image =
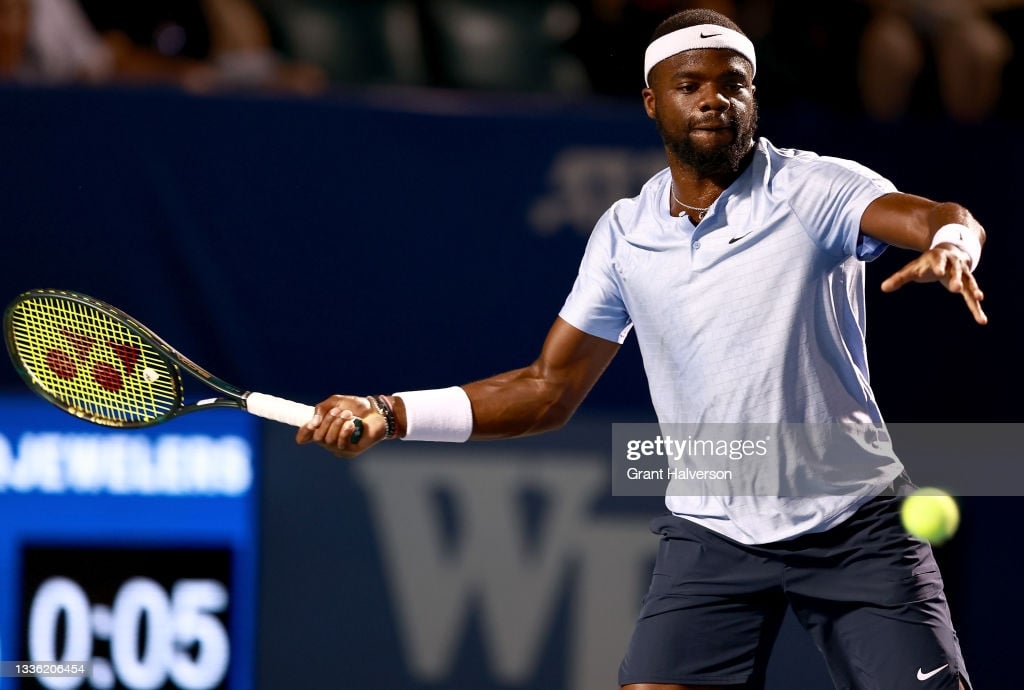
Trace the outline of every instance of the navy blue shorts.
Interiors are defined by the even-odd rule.
[[[668,514],[651,521],[652,532],[662,535],[652,581],[619,673],[619,684],[648,683],[763,686],[770,653],[788,605],[823,654],[835,686],[842,689],[929,690],[956,689],[962,676],[966,688],[970,685],[948,609],[941,578],[930,545],[906,534],[899,519],[900,496],[881,496],[870,501],[846,521],[828,531],[767,545],[749,546],[738,543],[691,522]]]

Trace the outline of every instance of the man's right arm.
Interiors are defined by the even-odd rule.
[[[587,334],[558,317],[550,329],[538,358],[530,365],[462,386],[472,407],[472,440],[511,438],[539,433],[559,428],[567,422],[604,371],[620,347],[618,343]],[[316,414],[311,422],[299,429],[296,438],[298,443],[316,442],[341,457],[354,457],[383,439],[386,431],[384,420],[365,397],[335,395],[316,405]],[[396,436],[403,437],[409,425],[408,413],[401,396],[385,396],[393,408],[397,425]],[[348,443],[354,428],[352,417],[363,418],[363,434],[358,444]]]
[[[587,334],[558,317],[550,330],[539,357],[530,366],[469,384],[464,387],[472,403],[474,422],[472,440],[508,438],[544,432],[559,428],[568,421],[604,371],[620,347],[618,343]]]

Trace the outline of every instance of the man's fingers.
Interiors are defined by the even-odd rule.
[[[987,324],[988,318],[981,306],[984,294],[980,289],[973,275],[968,269],[966,262],[959,260],[950,260],[943,252],[931,255],[923,255],[909,263],[882,282],[881,286],[882,292],[892,292],[911,282],[929,282],[940,281],[949,292],[961,294],[976,322],[982,325]]]
[[[973,275],[962,262],[950,262],[949,267],[949,274],[944,282],[948,291],[961,294],[976,322],[981,325],[985,325],[989,319],[980,305],[985,296],[978,286],[977,282]]]
[[[978,324],[983,325],[987,324],[988,318],[981,306],[984,296],[973,274],[967,273],[963,280],[963,286],[960,291],[968,307]]]
[[[971,298],[965,293],[965,299],[972,314],[979,325],[985,325],[988,323],[988,319],[979,302]]]
[[[881,286],[882,292],[892,292],[903,286],[906,282],[900,274],[894,274],[882,282]]]
[[[948,291],[955,293],[968,292],[964,290],[964,284],[961,271],[954,268],[951,275],[946,278],[946,287]]]
[[[312,432],[312,440],[318,443],[333,443],[337,437],[343,413],[342,409],[338,407],[334,407],[321,414],[322,418],[320,422]]]
[[[965,289],[962,293],[964,299],[976,322],[981,325],[987,324],[988,318],[981,306],[980,301],[976,297],[976,293]]]
[[[900,288],[910,282],[915,281],[920,277],[920,271],[915,262],[907,265],[886,279],[881,285],[882,292],[892,292]]]
[[[296,436],[296,442],[300,444],[310,443],[315,441],[315,432],[321,426],[323,419],[323,415],[318,408],[315,408],[313,417],[304,425],[298,429]]]
[[[969,272],[965,272],[964,277],[964,291],[970,293],[976,301],[981,302],[984,298],[984,294],[977,282],[977,281],[973,274]]]

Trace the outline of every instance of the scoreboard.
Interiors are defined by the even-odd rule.
[[[0,397],[0,659],[4,662],[0,690],[30,689],[245,690],[252,687],[256,587],[257,420],[231,410],[207,411],[144,430],[114,430],[85,423],[33,397]],[[46,675],[35,671],[56,665],[85,665],[86,672]]]

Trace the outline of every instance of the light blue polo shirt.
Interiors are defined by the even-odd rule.
[[[601,217],[592,233],[574,286],[559,315],[568,323],[595,336],[621,343],[632,329],[641,349],[653,404],[662,428],[675,423],[720,424],[775,423],[806,425],[811,435],[852,428],[839,473],[814,442],[789,444],[790,452],[768,471],[781,473],[779,495],[762,495],[762,485],[745,486],[739,477],[728,494],[674,495],[671,483],[665,501],[670,511],[743,543],[767,543],[829,528],[845,519],[899,475],[904,467],[887,446],[864,444],[856,424],[883,422],[870,387],[865,343],[864,262],[878,257],[887,245],[860,234],[860,219],[869,202],[896,189],[891,182],[855,162],[778,147],[761,137],[749,166],[719,197],[699,224],[669,214],[671,177],[668,168],[651,177],[637,197],[618,201]]]

